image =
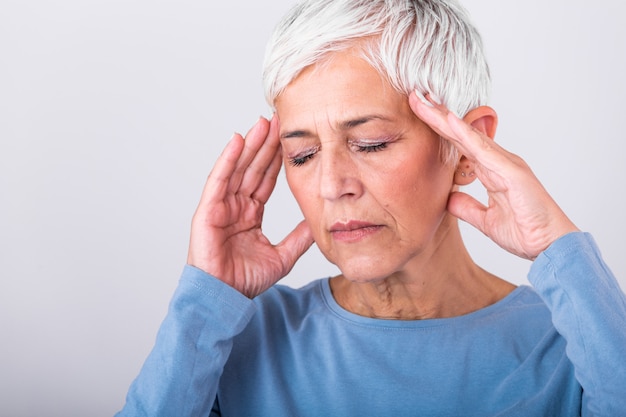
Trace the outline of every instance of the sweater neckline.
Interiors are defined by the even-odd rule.
[[[351,312],[345,309],[338,304],[335,299],[330,288],[330,278],[326,278],[318,281],[319,288],[323,301],[332,313],[342,319],[358,325],[385,328],[429,328],[460,325],[467,322],[477,320],[495,314],[504,309],[519,297],[532,289],[526,285],[520,285],[500,300],[495,303],[478,310],[459,316],[448,318],[440,318],[415,320],[382,319],[363,316]]]

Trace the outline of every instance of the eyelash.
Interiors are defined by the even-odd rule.
[[[311,153],[303,156],[290,158],[289,161],[290,165],[296,167],[302,166],[304,164],[309,160],[312,159],[315,154],[316,153]]]
[[[289,161],[290,165],[296,167],[302,166],[304,164],[309,160],[313,158],[319,149],[319,146],[317,146],[313,148],[300,154],[290,158]]]
[[[360,152],[367,152],[365,153],[373,152],[377,152],[386,148],[387,146],[387,142],[380,142],[382,143],[377,143],[370,145],[364,146],[360,145],[356,145],[357,147],[357,151]]]
[[[298,167],[304,165],[308,161],[314,157],[316,152],[320,149],[314,149],[309,153],[299,156],[293,157],[289,159],[289,163],[291,166]],[[361,145],[355,145],[357,149],[357,152],[363,152],[368,153],[381,151],[387,147],[387,142],[382,142],[380,143],[373,143],[375,144],[365,146]]]

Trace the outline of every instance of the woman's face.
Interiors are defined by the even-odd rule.
[[[341,270],[345,277],[356,282],[374,281],[396,274],[409,273],[413,264],[421,265],[435,243],[433,239],[445,216],[447,199],[452,187],[454,167],[442,163],[439,154],[440,138],[411,112],[407,97],[399,93],[365,61],[347,52],[333,53],[332,59],[322,65],[307,68],[286,88],[276,101],[287,181],[311,229],[317,244],[324,255]]]

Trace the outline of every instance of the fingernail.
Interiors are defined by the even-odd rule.
[[[416,96],[421,100],[423,104],[427,105],[429,107],[434,107],[433,104],[426,99],[423,94],[416,89],[414,91]]]
[[[440,105],[442,104],[442,100],[436,95],[431,93],[430,92],[429,97],[435,104]]]

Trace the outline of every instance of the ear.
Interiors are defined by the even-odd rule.
[[[496,112],[491,107],[485,106],[479,106],[466,114],[463,120],[470,125],[476,130],[494,140],[498,121]],[[455,184],[460,185],[467,185],[474,181],[475,177],[475,163],[462,155],[458,162],[454,177]]]

